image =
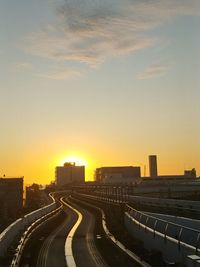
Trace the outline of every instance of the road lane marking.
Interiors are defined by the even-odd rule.
[[[73,254],[72,247],[73,238],[77,229],[81,222],[83,218],[82,214],[76,209],[71,206],[63,200],[65,198],[63,198],[61,199],[62,203],[75,212],[78,216],[78,218],[76,222],[70,231],[66,239],[65,244],[65,256],[66,262],[68,267],[76,267],[76,265]]]

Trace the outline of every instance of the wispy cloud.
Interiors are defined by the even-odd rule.
[[[78,70],[74,69],[69,69],[64,68],[55,70],[51,71],[47,72],[49,73],[43,74],[38,75],[41,77],[48,78],[52,80],[64,80],[82,76],[83,73]]]
[[[153,78],[155,77],[164,75],[169,69],[169,65],[159,64],[154,64],[150,66],[145,70],[144,71],[144,72],[139,75],[138,74],[138,79],[142,79],[140,80]]]
[[[29,50],[36,55],[56,61],[66,62],[71,61],[85,64],[91,67],[96,66],[104,62],[107,58],[119,56],[131,53],[155,45],[158,41],[157,37],[149,34],[150,30],[167,21],[171,21],[174,17],[188,15],[200,15],[200,0],[194,0],[126,0],[64,0],[62,5],[58,5],[57,12],[59,20],[58,25],[53,25],[40,32],[32,33],[27,39]],[[159,68],[157,65],[157,73],[159,72]],[[164,71],[160,67],[160,73]],[[156,67],[153,71],[156,72]]]

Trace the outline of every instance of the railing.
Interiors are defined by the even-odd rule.
[[[156,231],[161,233],[164,234],[165,240],[167,236],[171,237],[177,240],[178,242],[179,247],[182,241],[183,242],[192,246],[196,248],[196,253],[200,248],[200,231],[187,227],[171,222],[169,222],[165,220],[157,218],[153,216],[137,210],[128,205],[126,205],[127,213],[141,224],[145,225],[145,227],[150,227],[152,230],[153,228],[154,236]]]

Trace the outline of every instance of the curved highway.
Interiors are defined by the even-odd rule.
[[[108,266],[97,249],[95,244],[94,235],[95,218],[93,214],[87,210],[81,207],[74,204],[73,203],[73,207],[75,207],[83,215],[82,220],[75,234],[73,241],[72,247],[75,261],[77,266],[80,267],[108,267]]]
[[[48,236],[45,240],[40,250],[37,261],[37,267],[66,267],[65,253],[64,251],[65,241],[68,234],[71,229],[76,222],[77,218],[77,216],[75,212],[74,212],[70,209],[66,207],[65,210],[66,214],[66,218],[63,223]]]
[[[94,229],[95,221],[94,215],[93,215],[88,211],[74,204],[69,203],[72,205],[72,208],[65,206],[66,218],[63,223],[50,234],[45,240],[39,252],[37,263],[36,267],[67,267],[67,261],[64,254],[68,255],[65,251],[65,246],[66,238],[72,238],[69,234],[71,229],[77,221],[78,217],[77,213],[73,209],[74,206],[82,215],[82,219],[80,224],[74,236],[72,242],[72,250],[75,263],[75,266],[80,267],[107,267],[107,265],[98,251],[95,244],[94,239],[93,233]],[[71,265],[68,263],[68,267]]]

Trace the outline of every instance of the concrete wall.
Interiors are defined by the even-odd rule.
[[[53,203],[30,213],[21,218],[14,222],[5,229],[0,235],[0,257],[3,257],[5,254],[7,250],[13,241],[21,231],[23,231],[32,223],[39,218],[46,214],[47,214],[52,211],[56,208],[56,204],[54,200],[53,199]]]

